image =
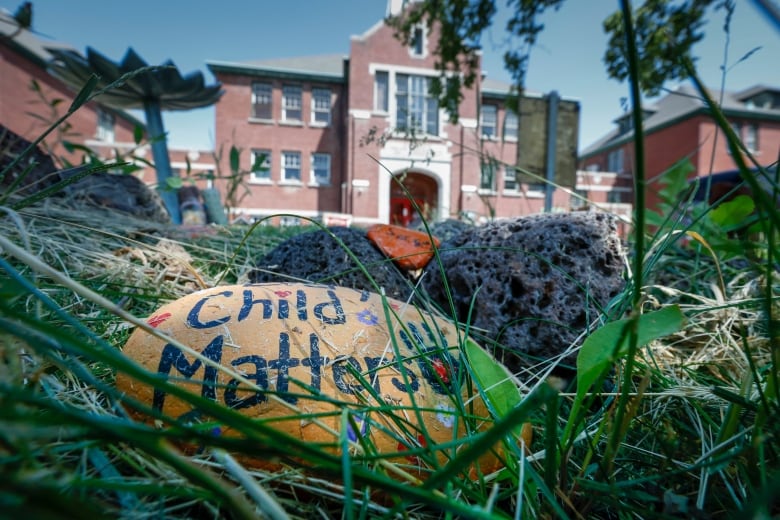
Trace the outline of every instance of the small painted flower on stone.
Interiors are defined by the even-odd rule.
[[[360,322],[364,324],[373,326],[378,324],[379,319],[377,315],[373,314],[369,309],[365,309],[357,314],[357,317]]]

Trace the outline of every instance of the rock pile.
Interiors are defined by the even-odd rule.
[[[441,267],[434,259],[422,271],[422,291],[413,293],[413,280],[420,272],[403,272],[376,247],[362,229],[337,227],[300,234],[284,242],[261,259],[249,276],[252,283],[303,280],[376,291],[373,285],[344,248],[348,248],[389,296],[405,301],[414,293],[414,301],[422,306],[432,303],[450,317],[450,297],[454,303],[457,321],[471,324],[471,335],[485,346],[492,346],[498,357],[515,373],[538,362],[557,358],[565,351],[623,288],[625,261],[614,217],[595,211],[538,215],[500,221],[478,227],[457,225],[445,220],[444,229],[448,232],[440,247]],[[575,354],[568,354],[561,360],[563,366],[575,364]],[[330,234],[343,241],[343,248]]]

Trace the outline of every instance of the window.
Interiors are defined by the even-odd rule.
[[[430,135],[439,135],[438,100],[430,95],[430,77],[399,74],[396,77],[396,127],[402,131],[422,131]]]
[[[518,116],[513,110],[507,109],[505,114],[504,123],[504,130],[503,132],[504,140],[511,141],[516,141],[518,137]]]
[[[312,183],[318,185],[330,185],[331,179],[331,159],[329,154],[316,153],[312,155],[312,170],[311,175]]]
[[[315,123],[329,126],[331,118],[331,93],[330,89],[322,88],[312,88],[312,123]]]
[[[252,83],[252,118],[270,120],[273,118],[272,113],[272,86],[267,83]]]
[[[282,171],[281,180],[284,182],[301,182],[301,156],[300,152],[292,152],[286,151],[282,153]]]
[[[570,196],[570,209],[574,210],[579,209],[585,208],[588,204],[588,199],[587,201],[588,194],[587,190],[575,189],[573,193]]]
[[[481,131],[483,138],[495,138],[497,130],[497,107],[494,105],[483,105],[481,113]]]
[[[743,137],[745,146],[747,150],[751,152],[755,152],[759,150],[758,133],[758,126],[755,124],[750,124],[745,126],[745,132]]]
[[[482,192],[494,192],[496,184],[496,174],[499,168],[499,164],[497,160],[491,157],[482,161],[479,190]]]
[[[424,27],[420,26],[416,26],[413,30],[411,41],[411,52],[412,56],[419,57],[423,57],[425,53],[425,32]]]
[[[611,151],[608,156],[608,162],[607,169],[609,172],[622,173],[624,172],[624,150],[621,148],[616,150]]]
[[[115,139],[115,118],[113,114],[103,109],[98,108],[97,113],[97,121],[96,138],[104,142],[113,143]]]
[[[388,112],[389,108],[389,76],[387,71],[375,71],[374,88],[374,110],[381,112]]]
[[[514,167],[510,166],[506,166],[504,169],[504,191],[518,191],[517,173]]]
[[[250,162],[251,180],[258,181],[270,182],[271,178],[271,151],[262,149],[252,149],[250,155]]]
[[[622,192],[614,190],[610,190],[612,191],[607,192],[607,202],[610,203],[622,203],[623,199]]]
[[[280,226],[283,227],[296,226],[301,225],[301,221],[300,217],[292,216],[280,216]]]
[[[288,85],[283,87],[282,114],[282,121],[302,121],[302,88],[299,86],[292,86]]]

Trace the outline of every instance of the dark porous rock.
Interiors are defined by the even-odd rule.
[[[171,223],[170,217],[159,195],[134,175],[99,172],[91,174],[68,186],[59,193],[65,205],[76,208],[85,207],[101,208],[128,215],[139,219],[162,223]]]
[[[57,174],[57,169],[51,157],[38,147],[33,147],[31,151],[18,162],[0,178],[0,188],[6,189],[14,185],[14,194],[20,196],[27,196],[49,187],[59,181]],[[27,140],[0,124],[0,171],[4,171],[32,144]]]
[[[455,237],[464,231],[473,228],[473,225],[467,223],[456,219],[448,219],[441,221],[437,221],[429,224],[430,231],[433,236],[443,242]],[[424,232],[426,231],[424,225],[420,224],[416,229]]]
[[[340,244],[325,230],[319,229],[315,231],[302,233],[284,241],[257,262],[256,269],[249,273],[251,283],[279,282],[300,280],[337,285],[362,290],[377,291],[368,278]],[[411,285],[391,261],[384,256],[367,238],[365,230],[357,228],[337,227],[329,227],[329,231],[344,243],[344,247],[350,250],[370,274],[378,285],[384,288],[386,295],[403,301],[412,293]]]
[[[514,372],[556,358],[570,347],[610,300],[624,288],[624,255],[617,232],[615,217],[603,213],[574,212],[536,215],[501,221],[470,229],[441,244],[440,255],[459,321],[471,323],[473,336],[487,346],[494,345],[495,355]],[[423,286],[433,302],[446,311],[450,307],[438,264],[432,262],[424,269]],[[570,353],[561,360],[561,367],[575,367],[576,353]]]

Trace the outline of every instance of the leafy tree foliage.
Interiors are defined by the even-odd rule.
[[[478,74],[480,39],[484,31],[492,25],[497,9],[495,0],[424,0],[410,4],[404,12],[387,20],[396,31],[396,35],[405,45],[413,42],[415,28],[422,25],[439,31],[438,44],[433,50],[440,76],[433,86],[433,94],[438,96],[442,107],[447,109],[453,121],[457,120],[457,108],[463,97],[462,89],[471,87]],[[644,93],[651,96],[658,94],[665,81],[684,78],[686,74],[682,58],[691,58],[692,46],[703,38],[704,13],[716,0],[647,0],[633,12],[639,57],[640,87]],[[545,26],[539,20],[543,13],[551,8],[557,10],[564,4],[564,0],[507,0],[507,5],[512,11],[506,27],[511,48],[504,53],[505,66],[513,78],[515,94],[519,94],[523,89],[531,50]],[[604,30],[610,37],[604,60],[609,77],[622,81],[628,77],[624,21],[618,10],[604,21]],[[734,0],[719,0],[717,7],[731,6]]]
[[[705,23],[704,17],[705,11],[715,0],[690,0],[679,2],[668,0],[646,0],[644,4],[635,10],[633,17],[637,42],[639,78],[640,89],[648,96],[658,95],[666,81],[687,78],[687,73],[684,64],[684,58],[696,59],[691,55],[692,46],[703,38],[702,28]],[[609,77],[622,81],[628,79],[628,66],[626,56],[625,31],[623,17],[619,11],[609,16],[603,23],[604,30],[610,37],[604,57],[604,61]],[[717,7],[722,7],[730,2],[720,2]]]

